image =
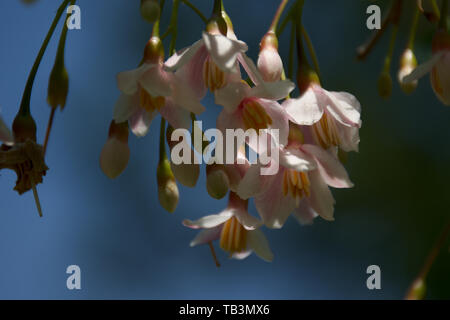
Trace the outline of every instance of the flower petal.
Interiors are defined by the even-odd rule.
[[[287,145],[288,141],[289,127],[289,119],[287,114],[278,102],[270,100],[264,99],[258,99],[259,104],[264,108],[268,115],[272,119],[272,123],[270,126],[271,129],[279,129],[279,141],[276,141],[276,145]]]
[[[251,96],[262,98],[273,100],[281,100],[286,98],[295,88],[295,84],[289,80],[281,80],[274,82],[263,82],[256,86],[252,88]]]
[[[173,100],[174,104],[193,113],[197,115],[202,113],[206,110],[204,106],[200,103],[200,99],[190,87],[183,83],[182,79],[178,78],[174,78],[173,84],[174,83],[172,95]]]
[[[361,109],[360,104],[356,98],[347,93],[337,92],[329,92],[323,89],[323,91],[327,96],[330,102],[327,109],[333,116],[336,120],[342,124],[349,126],[355,126],[360,127],[361,123],[360,116],[360,111]]]
[[[262,226],[263,222],[255,217],[251,215],[245,210],[240,210],[236,209],[233,211],[234,215],[243,227],[247,230],[254,230]]]
[[[129,120],[130,127],[132,132],[138,137],[142,137],[146,135],[148,133],[150,126],[151,123],[156,114],[156,111],[151,114],[143,109],[142,108],[138,108],[137,110]]]
[[[203,31],[203,40],[206,47],[211,57],[214,62],[222,71],[227,72],[234,72],[238,54],[247,51],[248,47],[244,42],[230,39],[225,36],[221,35],[213,35]]]
[[[299,98],[294,98],[285,100],[282,105],[285,109],[290,118],[291,121],[297,124],[302,125],[311,125],[319,121],[322,117],[324,111],[318,100],[314,91],[309,89]]]
[[[310,190],[311,192],[309,198],[306,198],[310,205],[313,210],[324,219],[330,221],[334,221],[334,204],[335,202],[331,192],[318,171],[312,171],[309,173],[309,177],[311,184]]]
[[[186,227],[189,227],[193,229],[208,228],[213,228],[218,226],[222,224],[232,217],[233,215],[233,210],[226,209],[219,214],[215,214],[206,216],[194,221],[188,220],[184,220],[183,223]]]
[[[443,54],[442,52],[440,53],[434,54],[431,59],[424,63],[418,66],[408,75],[403,78],[403,82],[405,83],[409,83],[419,79],[429,73],[436,64],[441,58]]]
[[[314,145],[302,145],[302,149],[310,155],[316,159],[318,165],[318,169],[322,177],[326,183],[330,186],[337,188],[350,188],[354,186],[349,177],[347,172],[345,168],[339,160],[328,151],[321,148],[321,147]]]
[[[208,243],[216,240],[220,238],[221,231],[223,226],[219,224],[219,226],[209,229],[206,229],[199,232],[194,239],[190,242],[190,246],[193,247],[199,245]]]
[[[154,65],[144,64],[139,67],[135,69],[128,71],[121,72],[117,74],[117,84],[120,91],[125,94],[130,95],[135,94],[138,89],[138,82],[142,74]]]
[[[249,96],[250,90],[249,86],[241,82],[235,82],[229,84],[225,87],[216,91],[215,94],[215,103],[224,107],[224,109],[229,113],[233,113],[237,109],[239,105],[243,100],[245,98]]]
[[[164,107],[160,109],[160,113],[169,123],[174,129],[183,128],[189,130],[191,126],[191,115],[189,111],[180,107],[176,106],[171,98],[167,98],[166,103]]]
[[[113,114],[113,118],[116,123],[120,123],[128,121],[129,118],[138,111],[139,107],[139,99],[137,94],[131,95],[121,94],[116,102]]]
[[[248,246],[253,250],[255,254],[265,261],[269,262],[273,261],[274,256],[271,250],[268,242],[265,236],[261,230],[257,229],[248,233]]]
[[[152,96],[155,97],[164,96],[162,97],[170,96],[172,92],[170,84],[171,79],[171,75],[163,70],[162,66],[158,65],[154,65],[153,67],[145,71],[141,76],[139,80],[139,84]]]
[[[312,156],[306,153],[299,149],[288,148],[281,150],[280,155],[280,163],[283,167],[297,171],[304,172],[313,170],[317,168],[316,161]]]
[[[164,66],[164,70],[173,72],[177,70],[182,67],[191,60],[191,59],[204,44],[203,40],[201,39],[196,42],[189,47],[182,50],[181,50],[173,55],[165,62]]]
[[[271,184],[271,180],[275,179],[275,175],[261,175],[261,165],[257,164],[253,164],[255,165],[251,165],[238,185],[236,193],[240,196],[239,197],[245,200],[255,196],[264,192]]]
[[[301,225],[310,225],[314,222],[313,221],[318,215],[312,208],[308,200],[304,199],[300,202],[298,209],[297,207],[293,212],[293,215]]]

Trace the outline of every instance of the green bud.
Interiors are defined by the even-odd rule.
[[[158,20],[160,16],[161,10],[160,6],[157,0],[141,0],[140,10],[142,18],[148,22],[153,23],[157,20]]]
[[[417,61],[413,51],[410,49],[406,49],[402,55],[400,61],[400,68],[398,74],[398,80],[400,85],[403,92],[407,94],[411,94],[417,88],[418,82],[417,80],[410,82],[406,83],[403,81],[404,77],[410,74],[417,66]]]
[[[22,143],[28,140],[36,141],[36,124],[33,118],[30,113],[22,114],[20,111],[15,118],[13,122],[12,129],[14,137],[14,141],[17,143]]]
[[[384,99],[388,99],[391,96],[392,92],[393,83],[392,78],[389,72],[383,71],[380,75],[379,79],[378,80],[378,92],[380,96]]]
[[[53,108],[61,107],[61,111],[65,106],[69,88],[69,78],[68,73],[63,63],[57,61],[54,66],[50,75],[48,87],[48,92],[47,101],[49,105]]]
[[[158,164],[157,173],[158,193],[159,201],[162,207],[169,212],[172,213],[174,212],[177,206],[179,198],[179,193],[175,178],[170,166],[170,163],[168,159],[164,159],[163,161]]]
[[[230,182],[228,176],[225,171],[223,166],[214,164],[207,166],[207,189],[208,193],[212,198],[217,199],[221,199],[226,196],[229,190]]]

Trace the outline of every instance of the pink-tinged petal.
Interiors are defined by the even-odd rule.
[[[257,65],[260,72],[266,82],[271,82],[280,81],[283,70],[283,63],[281,58],[278,52],[275,48],[271,47],[267,47],[260,51],[258,58]]]
[[[151,114],[143,109],[142,108],[138,108],[137,110],[132,116],[129,120],[130,127],[132,132],[138,137],[142,137],[146,135],[148,133],[150,126],[151,123],[156,114],[156,111]]]
[[[435,66],[430,74],[432,86],[434,92],[439,99],[444,105],[449,106],[450,104],[450,51],[447,51],[441,58]]]
[[[172,92],[171,87],[171,79],[172,75],[164,71],[161,65],[154,65],[143,73],[140,78],[139,83],[151,96],[156,97],[161,96],[165,97],[166,96],[170,96]]]
[[[318,215],[313,209],[310,205],[309,201],[307,199],[303,199],[300,203],[298,208],[297,208],[293,211],[293,215],[301,225],[310,225],[314,222],[313,221]]]
[[[224,110],[230,113],[234,113],[244,98],[248,97],[250,89],[248,85],[244,83],[240,82],[235,82],[229,84],[225,87],[216,91],[215,94],[215,103],[224,107]]]
[[[344,95],[342,93],[330,92],[323,90],[328,97],[330,102],[328,106],[327,111],[332,114],[335,119],[342,124],[349,126],[353,126],[360,127],[361,123],[360,116],[360,112],[361,108],[359,103],[355,97],[349,98],[348,94]]]
[[[243,128],[243,121],[241,116],[239,112],[237,111],[233,113],[228,113],[224,108],[219,114],[217,118],[216,123],[217,128],[223,132],[225,138],[226,130],[227,129],[234,129]]]
[[[117,76],[117,84],[120,91],[125,94],[130,95],[135,94],[138,89],[138,82],[143,73],[154,65],[144,64],[139,67],[135,69],[128,71],[120,72]]]
[[[327,184],[323,180],[319,172],[317,171],[311,171],[308,175],[311,183],[310,190],[310,196],[306,199],[309,203],[312,209],[313,210],[324,219],[330,221],[334,221],[334,206],[335,202],[332,194]]]
[[[290,196],[285,196],[283,192],[283,188],[284,170],[280,168],[279,172],[272,181],[270,185],[266,190],[266,191],[255,197],[255,205],[266,226],[270,228],[281,229],[285,222],[296,206],[296,200]]]
[[[114,109],[113,115],[113,119],[118,123],[126,122],[138,111],[139,107],[139,98],[137,94],[129,95],[121,94],[116,102]]]
[[[345,126],[337,122],[336,121],[336,126],[338,133],[339,138],[340,140],[339,147],[344,151],[349,152],[354,151],[358,152],[359,148],[360,137],[359,136],[359,128],[357,127],[351,127]]]
[[[174,102],[174,104],[184,109],[197,115],[201,114],[205,111],[205,107],[200,103],[200,99],[190,87],[183,83],[182,79],[174,78],[173,84],[174,82],[172,98]]]
[[[164,107],[160,109],[160,113],[169,123],[174,129],[183,128],[189,130],[191,126],[191,116],[190,112],[175,105],[171,98],[167,98],[166,103]]]
[[[233,253],[231,256],[232,259],[243,260],[250,256],[252,252],[252,250],[245,250],[247,251]]]
[[[128,144],[113,137],[108,139],[103,148],[100,157],[100,166],[104,174],[111,179],[118,177],[126,168],[130,157],[130,152]]]
[[[272,120],[272,124],[271,124],[270,128],[279,130],[279,141],[277,141],[277,145],[286,145],[288,142],[289,126],[289,122],[288,115],[278,102],[270,100],[264,99],[258,99],[259,104],[263,107],[269,116]]]
[[[269,262],[273,261],[274,256],[271,250],[268,242],[267,239],[261,230],[257,229],[248,233],[248,238],[247,240],[249,248],[251,248],[256,255],[265,261]]]
[[[222,224],[232,217],[233,215],[233,210],[226,209],[219,214],[209,215],[201,218],[195,221],[188,220],[184,220],[183,223],[186,227],[191,227],[189,228],[196,229],[207,228],[207,229],[216,227]]]
[[[254,230],[262,226],[263,222],[255,217],[251,215],[245,210],[234,210],[234,215],[243,227],[247,230]]]
[[[274,82],[263,82],[252,88],[251,95],[255,97],[268,99],[273,100],[281,100],[286,98],[295,88],[295,84],[289,80],[282,80]]]
[[[239,61],[249,77],[256,86],[262,83],[264,83],[264,80],[261,74],[258,69],[254,63],[248,56],[244,54],[240,54],[239,56],[238,54],[238,61]]]
[[[0,141],[6,144],[12,144],[14,141],[13,137],[10,130],[4,122],[2,118],[0,116]]]
[[[235,71],[235,65],[239,54],[247,51],[248,47],[244,42],[230,39],[225,36],[221,35],[214,35],[203,31],[203,40],[206,47],[211,57],[214,62],[222,71],[231,73]]]
[[[203,40],[201,39],[189,47],[182,50],[177,53],[176,53],[167,60],[164,65],[164,69],[167,71],[173,72],[184,66],[186,64],[194,57],[197,52],[204,44]]]
[[[261,165],[257,164],[253,164],[255,165],[251,165],[240,182],[237,189],[237,193],[241,198],[245,200],[258,195],[265,191],[271,184],[272,180],[276,178],[275,174],[271,176],[269,175],[261,175]]]
[[[314,90],[309,89],[299,98],[294,98],[285,100],[282,105],[285,109],[290,118],[291,121],[297,124],[302,125],[311,125],[319,121],[322,117],[324,110],[322,104],[321,106]]]
[[[208,56],[208,52],[204,46],[202,46],[185,66],[179,69],[175,74],[176,77],[180,79],[182,84],[189,86],[194,92],[196,96],[199,100],[203,99],[207,92],[207,88],[204,81],[203,74],[203,70],[205,62]]]
[[[436,53],[438,54],[434,54],[430,60],[416,67],[412,72],[412,73],[404,77],[403,80],[404,83],[409,83],[417,80],[421,78],[427,74],[431,72],[432,68],[436,65],[441,58],[443,53]]]
[[[284,149],[280,151],[280,164],[285,168],[291,169],[296,171],[305,172],[313,170],[317,168],[316,161],[312,156],[306,153],[299,149],[287,148],[289,149]]]
[[[316,160],[318,165],[318,169],[322,177],[326,183],[330,186],[337,188],[350,188],[354,186],[349,177],[347,172],[345,168],[339,160],[328,151],[321,148],[321,147],[314,145],[302,145],[303,151],[314,157]]]
[[[199,232],[195,238],[190,242],[190,246],[193,247],[199,245],[208,243],[216,240],[220,238],[220,235],[222,230],[223,224],[218,226],[210,229],[206,229]]]

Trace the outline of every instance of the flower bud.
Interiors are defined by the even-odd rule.
[[[159,19],[161,11],[160,6],[157,0],[141,0],[140,10],[142,18],[145,20],[150,23],[154,23],[157,19]]]
[[[393,83],[391,75],[387,71],[383,71],[380,75],[380,76],[378,80],[378,92],[380,96],[384,99],[388,99],[391,96],[392,92]]]
[[[100,157],[100,166],[104,174],[111,179],[118,177],[126,168],[130,157],[130,151],[128,145],[128,127],[127,122],[117,124],[113,119],[110,125],[108,140],[106,142],[102,150]]]
[[[257,63],[258,68],[266,82],[274,82],[280,80],[283,70],[283,63],[281,58],[278,52],[278,40],[276,36],[273,32],[268,32],[263,38],[260,45],[260,51]]]
[[[164,58],[164,48],[161,39],[158,37],[155,36],[151,37],[149,41],[148,41],[144,50],[144,55],[143,60],[145,63],[156,64],[163,62]]]
[[[223,16],[221,15],[213,15],[213,16],[208,22],[206,26],[206,31],[211,34],[215,34],[216,35],[221,34],[226,36],[228,32],[228,28],[227,23]]]
[[[179,198],[179,193],[175,178],[170,166],[170,163],[168,159],[165,159],[158,164],[157,173],[158,193],[159,201],[162,207],[169,212],[172,213],[174,212],[177,206]]]
[[[425,296],[426,290],[426,286],[425,282],[422,278],[418,278],[413,282],[408,291],[405,297],[405,300],[422,300]]]
[[[301,94],[302,94],[307,91],[307,90],[311,85],[316,84],[320,86],[320,80],[318,75],[317,72],[312,69],[309,65],[305,64],[301,64],[298,69],[297,76],[297,82],[300,93]]]
[[[194,152],[189,145],[185,145],[187,146],[183,146],[183,150],[190,150],[190,155],[191,155],[189,163],[174,164],[171,160],[171,168],[176,180],[186,187],[195,187],[200,173],[200,167],[197,160]],[[174,128],[169,125],[167,129],[166,136],[167,142],[172,153],[173,147],[179,143],[186,143],[186,137],[180,142],[176,142],[171,140],[173,129]]]
[[[210,165],[207,165],[206,174],[207,172],[207,189],[208,193],[212,198],[217,199],[222,199],[227,194],[229,190],[230,182],[227,174],[223,165],[214,164]]]
[[[410,74],[417,66],[417,60],[412,50],[408,48],[404,52],[401,57],[400,62],[400,68],[398,74],[398,80],[402,90],[405,94],[410,94],[416,89],[418,84],[418,80],[413,81],[407,83],[403,82],[404,77]]]
[[[36,141],[36,124],[33,118],[30,113],[22,114],[20,111],[15,118],[13,122],[12,128],[14,137],[14,141],[17,143],[22,143],[28,140]]]
[[[434,92],[441,101],[443,103],[448,106],[450,105],[450,35],[446,30],[441,30],[436,33],[433,39],[432,48],[433,55],[441,55],[440,59],[437,62],[432,69],[431,74],[431,81]]]
[[[68,94],[69,84],[69,77],[66,68],[62,62],[56,61],[56,62],[51,72],[48,85],[48,92],[47,101],[49,105],[53,108],[60,106],[63,110],[66,103],[66,99]]]

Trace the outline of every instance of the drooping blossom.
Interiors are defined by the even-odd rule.
[[[326,149],[335,146],[339,147],[345,151],[358,151],[359,137],[359,132],[362,122],[360,118],[361,108],[360,104],[354,96],[346,92],[331,92],[324,89],[317,83],[311,83],[302,96],[298,98],[287,99],[283,105],[291,121],[300,125],[312,126],[312,132],[316,143]]]
[[[241,182],[237,193],[244,199],[254,197],[255,205],[266,226],[272,228],[281,228],[291,213],[303,224],[311,223],[315,217],[320,216],[326,220],[334,221],[334,199],[328,186],[339,188],[348,188],[353,186],[344,167],[330,150],[325,150],[319,146],[311,144],[304,144],[303,135],[297,126],[291,125],[288,145],[280,147],[279,156],[279,172],[274,175],[264,176],[260,174],[260,165],[254,165],[249,168]]]
[[[220,240],[220,247],[225,251],[229,253],[231,258],[244,259],[253,252],[265,261],[273,261],[273,255],[268,244],[267,240],[261,230],[257,229],[262,225],[262,222],[248,213],[247,209],[248,201],[243,200],[231,191],[227,208],[220,213],[206,216],[195,221],[185,220],[184,225],[193,229],[203,229],[191,242],[190,246],[195,246],[201,244],[206,244],[216,240]]]
[[[439,30],[433,38],[432,49],[433,56],[430,60],[420,65],[410,74],[404,78],[404,82],[408,83],[416,81],[427,74],[430,73],[432,87],[439,100],[445,105],[450,106],[450,36],[447,31]]]
[[[194,92],[173,74],[164,70],[162,58],[160,51],[162,47],[159,38],[152,38],[147,46],[143,64],[136,69],[129,71],[119,73],[117,77],[118,86],[122,94],[119,98],[116,104],[113,118],[118,123],[129,121],[132,132],[138,136],[143,136],[147,134],[151,121],[158,112],[175,128],[189,128],[191,123],[190,113],[200,114],[204,109]]]

